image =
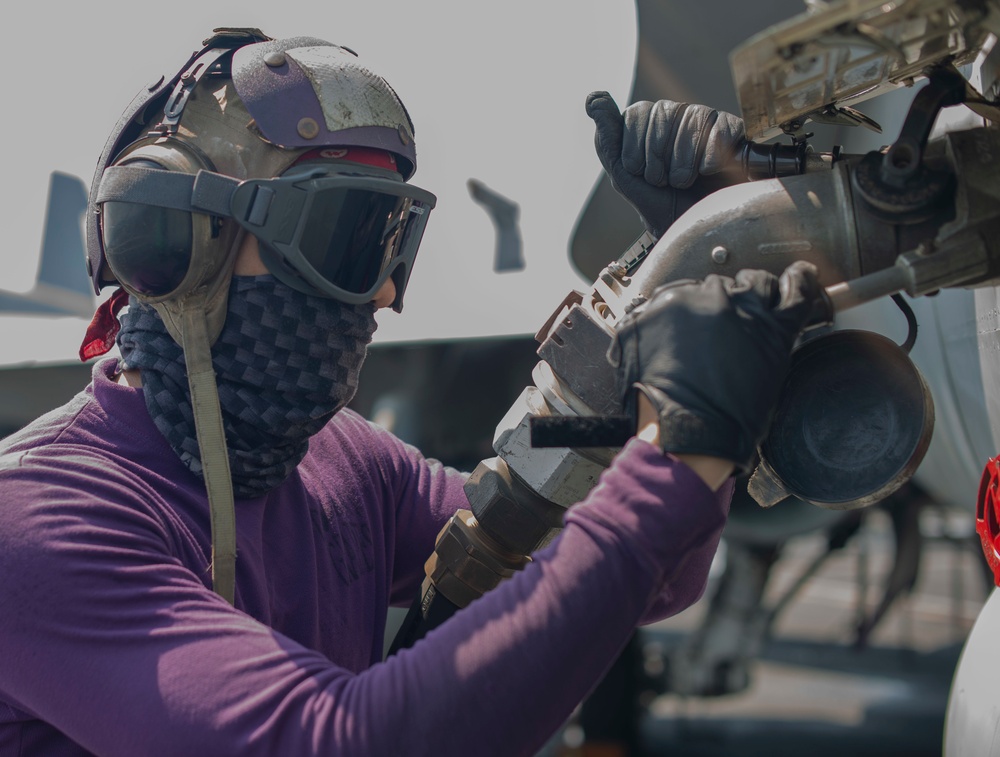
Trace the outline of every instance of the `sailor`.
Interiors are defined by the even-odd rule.
[[[217,30],[175,75],[140,93],[115,127],[97,167],[88,220],[88,261],[96,288],[115,287],[89,330],[83,354],[96,356],[117,342],[122,357],[96,361],[91,384],[73,400],[0,442],[0,754],[64,757],[83,755],[530,755],[539,749],[602,676],[638,624],[678,613],[701,596],[726,518],[734,471],[746,467],[764,431],[792,346],[819,291],[809,266],[790,268],[780,279],[760,271],[667,287],[627,318],[613,351],[627,404],[638,404],[639,428],[586,499],[568,511],[562,533],[519,572],[411,647],[382,662],[386,611],[415,597],[438,530],[465,503],[463,474],[430,459],[347,408],[381,307],[399,311],[434,195],[408,182],[417,168],[413,124],[394,90],[347,48],[309,37],[272,40],[255,29]]]

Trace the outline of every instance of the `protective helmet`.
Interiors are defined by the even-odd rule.
[[[370,292],[351,292],[335,280],[329,287],[319,252],[296,256],[299,247],[276,252],[284,240],[275,227],[294,225],[305,212],[296,207],[270,222],[271,238],[246,217],[228,224],[233,197],[249,198],[260,186],[235,191],[241,182],[278,177],[305,154],[315,155],[316,148],[335,148],[337,157],[368,163],[363,157],[368,149],[390,154],[392,165],[387,169],[365,168],[365,176],[384,179],[367,194],[352,193],[354,213],[342,212],[344,226],[356,215],[359,198],[388,197],[401,209],[396,215],[415,228],[405,235],[396,235],[394,247],[355,253],[355,269],[363,258],[387,279],[392,264],[397,293],[394,309],[401,309],[402,292],[434,196],[404,184],[416,167],[412,121],[389,83],[360,64],[351,50],[309,36],[274,41],[255,29],[219,29],[175,76],[140,93],[126,111],[104,149],[92,185],[87,234],[88,267],[96,290],[118,282],[126,291],[157,308],[174,338],[181,342],[178,310],[193,294],[207,308],[210,342],[221,330],[230,275],[238,243],[248,228],[262,238],[262,257],[277,277],[304,291],[358,301]],[[373,249],[388,236],[384,228],[371,233]],[[345,172],[341,168],[338,199],[344,200]],[[323,228],[328,244],[343,237]],[[262,211],[247,198],[244,213]],[[371,286],[378,276],[366,275],[364,283]],[[314,180],[319,169],[315,165],[306,178]],[[303,222],[307,240],[312,227]]]

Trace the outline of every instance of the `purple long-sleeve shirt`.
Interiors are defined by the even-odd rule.
[[[238,559],[235,609],[209,590],[210,525],[204,488],[181,463],[148,418],[141,391],[111,381],[112,360],[95,366],[94,381],[83,394],[0,444],[0,757],[107,755],[492,755],[532,754],[561,723],[609,666],[638,622],[678,612],[699,596],[725,520],[731,485],[714,494],[685,466],[635,439],[623,450],[586,501],[569,512],[564,532],[525,569],[409,649],[380,663],[386,609],[414,598],[437,532],[454,510],[467,506],[462,477],[349,411],[343,411],[312,441],[306,458],[289,480],[264,497],[237,501]]]

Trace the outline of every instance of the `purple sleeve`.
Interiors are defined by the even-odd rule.
[[[409,606],[417,596],[424,574],[424,563],[433,551],[438,535],[443,527],[457,510],[470,508],[463,487],[468,476],[437,461],[424,458],[417,449],[386,433],[381,443],[395,446],[399,453],[385,460],[382,464],[400,466],[406,470],[387,470],[385,480],[403,482],[398,489],[391,492],[388,498],[396,504],[393,518],[395,537],[393,548],[394,558],[390,602],[393,606]]]
[[[725,523],[729,491],[714,495],[691,470],[641,441],[628,444],[587,500],[568,514],[566,530],[524,570],[414,646],[360,674],[352,674],[226,605],[170,555],[154,516],[138,507],[107,506],[85,524],[70,511],[48,506],[16,549],[0,550],[0,574],[23,579],[0,582],[0,644],[6,655],[0,675],[0,697],[50,723],[96,755],[380,755],[532,755],[598,681],[649,609],[676,613],[701,592],[709,559]],[[75,495],[54,484],[45,491],[50,503]],[[94,480],[94,498],[109,493],[102,481]]]

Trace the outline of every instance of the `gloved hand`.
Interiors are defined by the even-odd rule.
[[[740,270],[735,279],[710,274],[703,282],[685,280],[659,287],[648,300],[622,319],[608,357],[618,369],[618,379],[626,409],[634,411],[635,391],[641,391],[658,411],[661,446],[665,452],[709,455],[734,462],[742,472],[749,472],[758,445],[765,435],[790,362],[790,351],[822,293],[814,265],[800,261],[789,266],[780,277],[760,270]]]
[[[586,110],[596,125],[595,142],[597,154],[614,187],[638,212],[647,230],[657,238],[686,210],[715,190],[743,179],[737,175],[732,159],[745,144],[744,123],[737,116],[702,105],[692,105],[663,100],[656,102],[644,101],[629,105],[622,114],[608,92],[593,92],[587,97]]]

